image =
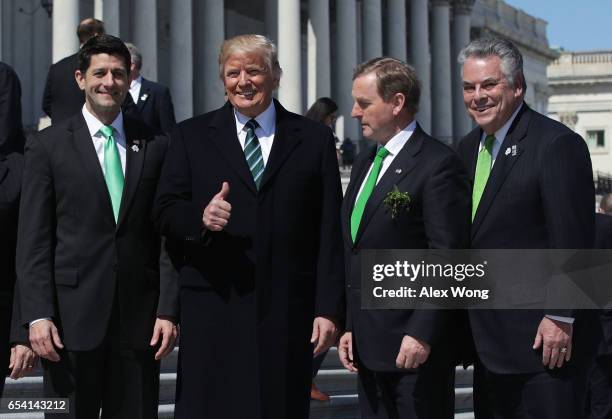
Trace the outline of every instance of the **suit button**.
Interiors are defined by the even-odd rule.
[[[359,253],[359,250],[357,248],[353,248],[351,251],[353,255],[354,254],[355,255]]]
[[[347,288],[350,289],[351,288],[351,284],[347,284]]]

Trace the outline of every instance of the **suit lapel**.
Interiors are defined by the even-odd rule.
[[[274,139],[268,160],[262,176],[260,190],[263,190],[283,164],[287,159],[290,154],[301,141],[299,134],[301,130],[301,125],[296,123],[297,120],[291,117],[290,113],[283,108],[279,102],[275,101],[276,121],[276,129]]]
[[[231,104],[228,101],[225,106],[218,111],[212,119],[209,127],[211,130],[210,138],[213,143],[220,152],[229,165],[238,175],[240,179],[255,196],[258,193],[253,178],[246,161],[244,154],[237,136],[236,125]]]
[[[126,138],[126,158],[125,179],[117,225],[120,226],[125,218],[131,204],[137,191],[138,186],[144,163],[146,154],[147,139],[145,139],[134,124],[132,120],[124,116],[124,126]]]
[[[499,150],[475,215],[472,226],[472,238],[474,237],[501,187],[519,158],[523,151],[520,144],[526,134],[530,119],[530,110],[526,105],[522,105],[523,107],[518,113],[509,130]],[[479,145],[475,148],[478,152]]]
[[[364,158],[357,160],[353,166],[352,171],[353,178],[348,186],[343,203],[345,217],[342,225],[345,241],[352,247],[353,243],[350,231],[350,221],[351,215],[356,199],[356,195],[360,187],[364,180],[366,174],[373,161],[376,151],[376,147],[374,144],[365,154]]]
[[[357,245],[364,231],[367,227],[372,217],[381,204],[388,192],[392,190],[393,186],[398,184],[403,178],[415,168],[418,161],[417,156],[421,149],[424,136],[422,131],[418,125],[411,137],[400,151],[377,184],[366,204],[354,244]]]
[[[72,123],[68,129],[72,136],[74,147],[81,160],[84,171],[84,175],[90,179],[90,183],[95,187],[91,188],[96,191],[101,203],[105,217],[109,223],[115,224],[115,222],[110,197],[98,157],[94,148],[89,130],[83,117],[80,113],[72,119]]]

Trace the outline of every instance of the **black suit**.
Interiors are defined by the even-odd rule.
[[[594,236],[594,191],[590,158],[586,143],[576,134],[563,125],[533,111],[523,104],[502,143],[472,223],[471,246],[478,249],[583,249],[592,247]],[[591,326],[583,314],[565,310],[547,311],[537,310],[493,311],[469,310],[470,324],[479,361],[476,373],[475,396],[476,412],[484,417],[502,412],[515,417],[528,417],[521,409],[536,408],[536,417],[558,417],[578,418],[582,414],[580,407],[584,393],[582,378],[578,378],[583,360],[592,355],[591,340]],[[548,373],[542,362],[542,350],[532,350],[537,329],[545,314],[575,317],[572,360],[563,368]],[[473,180],[483,130],[476,128],[460,142],[459,152]],[[547,381],[547,385],[539,385],[539,381]],[[554,403],[550,402],[549,398],[559,399]],[[514,381],[507,380],[513,374]]]
[[[173,105],[170,93],[168,88],[152,81],[142,78],[141,88],[139,94],[138,99],[135,104],[130,94],[126,95],[126,100],[123,106],[124,111],[131,116],[138,117],[149,126],[159,132],[170,133],[176,124]]]
[[[23,136],[21,118],[21,89],[19,80],[13,69],[0,61],[0,396],[1,396],[9,360],[9,337],[13,291],[15,280],[15,255],[17,235],[17,220],[23,164]],[[15,315],[14,321],[18,320]]]
[[[308,417],[309,395],[313,346],[309,342],[314,317],[324,315],[338,319],[343,311],[343,270],[340,223],[341,188],[332,132],[329,128],[287,111],[276,101],[276,129],[272,147],[258,192],[237,137],[233,107],[228,103],[222,108],[180,123],[173,133],[156,200],[155,217],[162,233],[184,243],[184,263],[180,272],[181,294],[181,338],[176,418],[277,419]],[[201,241],[203,210],[219,191],[224,181],[229,183],[230,191],[227,200],[232,206],[229,223],[222,232],[207,232]]]
[[[352,331],[354,351],[358,365],[361,389],[360,396],[363,417],[395,417],[393,411],[399,412],[401,418],[436,418],[453,417],[453,378],[454,366],[451,334],[454,329],[454,312],[441,310],[361,310],[360,275],[360,249],[388,249],[469,248],[469,211],[470,205],[469,182],[460,160],[451,149],[426,134],[418,126],[378,182],[366,205],[354,244],[350,232],[350,218],[360,187],[376,154],[376,146],[369,147],[357,157],[352,169],[351,178],[342,207],[342,221],[345,250],[348,314],[347,328]],[[427,342],[433,349],[427,362],[417,370],[404,370],[396,368],[395,363],[404,334]],[[401,213],[394,221],[382,201],[395,185],[411,197],[409,214]],[[408,393],[394,396],[385,408],[376,404],[382,401],[376,398],[377,388],[383,387],[383,405],[389,396],[384,393]],[[392,406],[406,402],[397,399],[404,397],[412,398],[414,392],[428,395],[406,403],[410,406]],[[385,409],[388,416],[379,416]],[[404,386],[401,380],[410,382]]]
[[[79,87],[75,78],[75,72],[78,66],[77,54],[73,54],[51,65],[49,69],[42,101],[42,110],[50,117],[53,124],[63,121],[71,117],[81,110],[85,102],[85,97],[84,93]]]
[[[33,135],[27,142],[20,217],[17,264],[23,326],[38,318],[52,318],[60,331],[65,348],[60,363],[44,362],[46,395],[78,396],[88,389],[93,399],[79,405],[70,413],[84,419],[96,398],[108,397],[103,385],[104,375],[114,375],[114,355],[132,350],[148,366],[143,373],[155,380],[153,354],[149,345],[156,315],[177,317],[177,283],[163,251],[160,261],[160,238],[149,217],[167,144],[167,137],[157,136],[140,122],[125,118],[126,152],[125,184],[117,224],[115,221],[107,188],[88,128],[80,112],[71,118]],[[124,376],[114,383],[112,404],[131,394],[130,382]],[[158,409],[155,383],[143,379],[156,399],[139,406],[139,400],[129,400],[132,405],[145,409]],[[88,378],[84,383],[78,380],[82,375]]]

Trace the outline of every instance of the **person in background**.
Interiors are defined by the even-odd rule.
[[[141,75],[142,63],[142,56],[138,48],[133,43],[125,43],[130,52],[131,58],[130,79],[131,79],[129,92],[123,105],[123,110],[126,114],[135,118],[139,118],[146,124],[158,132],[169,134],[176,124],[172,99],[168,88],[158,83],[146,79]]]
[[[24,139],[21,118],[21,86],[17,75],[11,67],[0,61],[0,398],[2,394],[6,373],[9,368],[11,378],[16,379],[28,373],[34,367],[36,358],[28,343],[27,334],[23,331],[17,336],[10,336],[11,322],[19,323],[19,311],[18,304],[13,305],[13,299],[16,276],[15,259],[17,240],[17,224],[21,181],[23,169],[23,157]],[[18,342],[12,347],[9,351],[9,344]]]
[[[604,419],[612,417],[612,310],[603,309],[600,314],[601,326],[601,334],[598,336],[600,340],[597,353],[589,379],[587,414],[589,419]],[[612,249],[612,192],[602,196],[595,220],[595,249]]]
[[[316,100],[314,104],[309,108],[305,115],[305,117],[321,123],[329,127],[333,130],[335,121],[337,116],[336,114],[338,107],[336,103],[331,99],[327,97],[323,97]],[[314,381],[315,378],[323,362],[328,351],[326,351],[314,358],[312,372],[313,381],[311,387],[311,400],[328,401],[330,397],[318,389]]]
[[[79,87],[75,79],[75,72],[78,66],[77,57],[79,53],[75,53],[58,61],[50,66],[43,95],[42,106],[43,111],[50,117],[52,125],[73,116],[73,115],[80,111],[85,101],[85,96],[83,92]],[[102,21],[91,18],[82,20],[77,28],[77,35],[81,46],[92,37],[98,35],[105,33],[104,25]]]

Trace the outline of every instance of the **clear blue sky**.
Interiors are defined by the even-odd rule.
[[[551,46],[559,46],[569,51],[594,50],[612,50],[612,0],[505,0],[507,4],[511,5],[548,22],[547,31],[548,40]]]

